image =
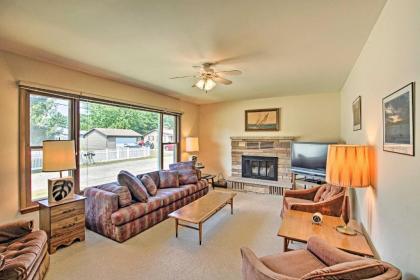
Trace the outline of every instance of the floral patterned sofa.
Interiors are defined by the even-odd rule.
[[[170,169],[174,172],[180,172],[180,183],[181,181],[181,172],[188,170],[193,170],[197,177],[194,183],[184,184],[180,184],[176,187],[163,188],[161,178],[166,171],[155,171],[135,176],[140,180],[146,175],[153,179],[157,187],[157,191],[148,197],[147,202],[140,202],[132,198],[126,187],[116,182],[87,188],[84,193],[86,197],[86,224],[87,228],[100,234],[119,242],[123,242],[158,223],[166,219],[168,214],[185,205],[203,196],[208,193],[208,184],[206,180],[199,179],[199,175],[192,164],[184,162],[183,163],[171,164]],[[131,197],[127,201],[127,195]]]

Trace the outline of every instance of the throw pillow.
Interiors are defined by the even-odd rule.
[[[127,186],[131,193],[134,198],[140,202],[147,202],[149,197],[146,189],[142,182],[136,177],[130,173],[126,171],[122,170],[118,175],[118,183],[123,186]]]
[[[170,188],[179,187],[179,183],[178,172],[176,171],[169,171],[161,170],[163,171],[159,171],[160,183],[159,188]]]
[[[146,174],[147,175],[142,176],[141,181],[144,185],[146,188],[148,192],[151,196],[155,196],[157,193],[157,187],[154,180],[153,181],[152,177]]]
[[[195,170],[180,170],[178,171],[179,177],[179,183],[180,185],[195,184],[199,181],[198,180],[197,174]]]
[[[119,207],[125,207],[129,205],[131,205],[132,200],[132,196],[128,187],[126,186],[121,186],[116,183],[107,183],[109,184],[105,184],[97,186],[96,187],[96,188],[117,194],[119,197]]]

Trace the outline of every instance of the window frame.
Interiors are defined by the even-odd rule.
[[[182,114],[145,106],[135,105],[123,102],[88,96],[84,96],[65,92],[26,86],[19,86],[19,198],[20,212],[23,214],[39,210],[38,202],[32,200],[31,171],[31,158],[30,131],[30,98],[31,94],[49,97],[66,99],[70,101],[70,140],[75,140],[76,158],[76,169],[72,173],[75,183],[75,193],[80,193],[80,160],[79,156],[80,148],[80,101],[93,102],[115,106],[159,113],[159,133],[158,137],[159,147],[159,169],[163,168],[164,153],[163,150],[165,144],[172,144],[176,145],[176,153],[175,160],[180,162],[181,154],[180,138],[181,128],[181,120]],[[168,143],[163,141],[163,115],[175,116],[175,131],[174,141]]]

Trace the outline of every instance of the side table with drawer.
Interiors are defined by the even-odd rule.
[[[80,241],[85,241],[85,196],[75,195],[74,198],[69,199],[58,202],[49,202],[47,199],[45,200],[38,201],[40,207],[39,214],[39,227],[47,233],[48,237],[48,245],[49,253],[52,254],[61,246],[66,246],[70,245],[77,240]]]

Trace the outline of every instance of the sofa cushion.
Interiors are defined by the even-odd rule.
[[[5,243],[23,236],[26,235],[32,231],[33,227],[33,221],[31,220],[19,220],[17,221],[8,223],[0,226],[0,243]]]
[[[299,198],[291,197],[284,197],[284,202],[283,200],[284,206],[288,209],[290,209],[290,206],[293,204],[313,204],[313,201]]]
[[[195,162],[193,161],[186,161],[184,162],[180,162],[174,163],[169,165],[169,169],[172,170],[195,170]]]
[[[10,243],[6,244],[2,244],[0,251],[4,258],[3,265],[0,274],[0,279],[23,279],[23,274],[29,274],[33,268],[38,259],[43,257],[45,255],[47,247],[47,234],[43,231],[33,231],[26,235],[17,239]]]
[[[189,195],[188,188],[184,188],[180,187],[182,188],[173,188],[159,189],[156,195],[156,197],[162,200],[163,204],[163,206],[166,206],[172,203]]]
[[[208,184],[206,180],[201,180],[194,184],[181,185],[180,188],[187,189],[189,195],[193,194],[204,189],[208,186]]]
[[[320,269],[315,270],[303,276],[302,279],[307,280],[314,280],[343,279],[353,280],[364,279],[370,279],[385,273],[386,269],[382,263],[377,260],[369,259],[359,260],[350,262],[346,262],[331,266]]]
[[[148,192],[151,196],[155,196],[157,192],[157,186],[152,177],[147,174],[146,174],[141,177],[141,181],[144,185],[146,188]]]
[[[149,196],[147,191],[142,182],[136,177],[127,171],[122,170],[118,175],[118,182],[120,185],[127,186],[129,189],[132,195],[137,201],[142,202],[147,202]]]
[[[159,171],[159,175],[160,181],[159,188],[163,189],[164,188],[172,188],[179,187],[179,182],[178,173],[177,171],[173,171],[161,170],[163,171]]]
[[[115,182],[114,183],[110,183],[97,186],[95,187],[99,189],[117,194],[119,198],[118,201],[119,207],[125,207],[131,204],[132,202],[132,197],[130,191],[127,186],[122,186]]]
[[[273,255],[265,256],[260,258],[261,262],[271,270],[279,274],[282,274],[291,277],[299,278],[306,274],[318,269],[327,267],[316,257],[306,250],[296,250],[283,253]]]
[[[119,226],[129,222],[137,219],[163,206],[163,200],[157,197],[150,197],[147,203],[139,202],[123,208],[121,208],[115,212],[111,216],[111,220],[112,224]]]
[[[159,175],[159,171],[152,171],[154,172],[143,173],[145,174],[140,174],[136,176],[139,180],[140,179],[145,175],[148,175],[152,178],[156,185],[158,187],[160,183]]]
[[[336,195],[342,191],[342,187],[335,186],[327,184],[323,185],[317,190],[317,191],[314,198],[314,202],[321,202],[330,198],[331,198]]]
[[[199,181],[198,180],[197,174],[195,170],[180,170],[178,171],[179,177],[179,183],[180,185],[195,184]]]

